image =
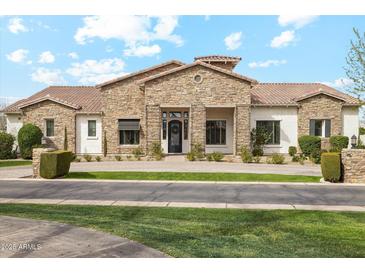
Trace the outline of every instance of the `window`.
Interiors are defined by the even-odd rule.
[[[88,137],[96,137],[96,120],[88,120]]]
[[[194,76],[194,81],[197,83],[201,83],[202,81],[202,76],[198,74]]]
[[[137,145],[139,144],[140,130],[140,121],[137,119],[122,119],[118,121],[119,135],[119,143],[122,145]]]
[[[169,117],[172,118],[181,118],[181,112],[169,112]]]
[[[222,120],[212,120],[206,122],[206,144],[209,145],[225,145],[226,143],[226,121]]]
[[[166,140],[167,134],[167,113],[165,112],[163,112],[162,117],[162,136],[163,140]]]
[[[54,135],[54,119],[46,119],[46,136],[49,137],[53,137]]]
[[[310,120],[310,126],[309,124],[310,130],[310,135],[314,136],[325,137],[330,137],[331,133],[331,120],[329,119],[314,119]]]
[[[279,145],[280,143],[280,121],[256,121],[256,128],[262,128],[266,130],[270,135],[270,139],[269,139],[267,144],[272,145]]]
[[[184,140],[187,140],[188,139],[188,135],[189,119],[188,121],[189,116],[188,112],[184,112]]]

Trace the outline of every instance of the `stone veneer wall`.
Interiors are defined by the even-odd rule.
[[[54,119],[54,137],[47,138],[47,144],[51,147],[59,149],[63,149],[64,145],[64,131],[65,127],[67,128],[68,150],[75,152],[75,110],[66,106],[50,101],[44,101],[27,107],[23,109],[23,124],[30,123],[34,124],[40,128],[45,136],[45,119]]]
[[[341,158],[343,166],[344,178],[344,182],[347,183],[365,183],[365,149],[344,149],[341,153]]]
[[[191,106],[190,122],[191,130],[191,144],[198,143],[205,144],[205,134],[206,108],[217,106],[222,107],[226,106],[231,108],[237,106],[236,127],[237,146],[250,143],[250,127],[249,125],[250,109],[249,105],[251,100],[250,93],[251,84],[247,82],[202,66],[195,66],[187,69],[152,80],[145,84],[145,98],[146,104],[167,106]],[[202,75],[202,83],[196,83],[193,79],[196,74]]]
[[[121,153],[129,155],[136,146],[123,146],[119,145],[118,119],[140,119],[140,123],[141,127],[140,132],[140,145],[145,151],[147,147],[146,136],[146,105],[144,93],[136,83],[136,81],[161,72],[172,69],[178,66],[177,64],[172,64],[158,68],[154,70],[137,75],[127,79],[101,88],[102,96],[103,115],[102,120],[102,128],[103,140],[105,132],[108,141],[107,146],[107,150],[108,154],[117,154]]]
[[[49,151],[53,151],[55,149],[45,148],[36,148],[32,150],[32,160],[33,178],[41,178],[40,175],[40,166],[41,154]]]
[[[249,105],[237,105],[235,111],[235,120],[234,125],[235,123],[234,130],[235,140],[237,140],[235,148],[235,153],[233,154],[239,154],[242,146],[247,146],[245,147],[250,148],[250,109],[251,109]]]
[[[340,135],[342,132],[342,116],[341,114],[343,102],[337,99],[330,97],[326,95],[317,95],[304,100],[300,101],[300,106],[298,110],[298,137],[305,135],[309,135],[309,124],[310,119],[331,119],[331,135]]]
[[[146,122],[147,134],[146,138],[147,142],[146,152],[148,153],[148,152],[151,148],[152,144],[155,142],[160,143],[161,139],[161,110],[159,106],[157,105],[147,105],[146,108]]]

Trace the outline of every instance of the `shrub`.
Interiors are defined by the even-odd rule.
[[[284,164],[285,161],[285,157],[281,154],[277,153],[273,153],[270,158],[269,156],[267,159],[267,163],[272,164]]]
[[[300,154],[299,157],[299,163],[302,165],[304,165],[304,162],[307,158],[303,155],[305,154]]]
[[[294,155],[297,154],[297,148],[294,146],[290,146],[288,150],[289,155],[292,157],[296,156]]]
[[[261,156],[257,155],[253,157],[253,162],[258,163],[260,163],[261,159]]]
[[[303,154],[306,156],[310,156],[314,150],[320,151],[321,147],[321,138],[317,136],[311,136],[307,135],[305,136],[301,136],[298,140],[299,145]]]
[[[72,161],[77,162],[81,162],[81,159],[80,158],[76,158]]]
[[[323,178],[327,181],[334,182],[336,182],[340,181],[341,177],[341,154],[337,152],[331,152],[327,153],[323,153],[321,156],[321,169]]]
[[[43,153],[41,154],[40,167],[40,175],[42,178],[51,179],[59,177],[68,174],[70,168],[70,164],[72,160],[72,153],[68,151],[55,151],[51,152]]]
[[[262,128],[258,127],[260,128],[254,128],[252,129],[250,134],[252,146],[252,154],[255,156],[262,156],[263,154],[263,148],[266,143],[270,140],[270,134],[265,130],[267,129]]]
[[[190,151],[191,152],[188,152],[186,156],[187,160],[191,161],[195,161],[196,159],[194,152]]]
[[[77,159],[77,155],[73,153],[71,153],[71,161],[73,162]]]
[[[33,147],[37,145],[41,145],[41,140],[43,135],[41,129],[38,127],[32,124],[27,124],[23,126],[22,127],[18,133],[18,142],[20,150],[21,157],[25,159],[31,159],[32,157],[32,151]]]
[[[359,130],[359,135],[365,135],[365,127],[360,127]]]
[[[299,162],[300,158],[300,156],[298,155],[293,155],[292,158],[292,162]]]
[[[214,160],[213,159],[212,153],[208,153],[210,154],[206,154],[206,158],[208,162],[209,160],[209,162]]]
[[[159,161],[160,160],[164,157],[163,149],[160,143],[156,142],[155,141],[152,145],[152,150],[151,148],[152,156],[153,156],[155,160]]]
[[[95,159],[98,163],[99,162],[102,160],[100,156],[96,156]]]
[[[320,163],[321,159],[321,151],[319,150],[313,150],[310,155],[310,159],[313,163],[318,164]]]
[[[14,158],[13,147],[15,139],[13,135],[3,132],[0,131],[0,159],[9,159]]]
[[[337,135],[335,135],[330,137],[329,141],[331,145],[331,151],[336,152],[341,152],[342,149],[346,149],[348,147],[349,141],[349,137],[345,136]]]
[[[201,143],[195,143],[194,145],[193,143],[192,149],[191,151],[193,152],[195,157],[197,160],[201,160],[204,159],[205,155],[204,154],[204,149]]]
[[[116,161],[121,161],[122,159],[123,158],[119,155],[116,155],[115,158]]]
[[[242,162],[247,163],[251,163],[253,161],[253,157],[252,153],[248,150],[246,146],[242,146],[240,150],[241,153],[240,153],[242,161]]]
[[[86,154],[83,156],[84,158],[87,162],[91,162],[92,160],[92,156],[87,154]]]
[[[143,155],[143,152],[141,147],[136,147],[138,148],[134,148],[132,151],[132,153],[135,159],[139,160],[138,161],[140,160],[142,155]]]
[[[217,162],[221,161],[224,157],[223,153],[219,152],[214,152],[211,154],[212,160],[213,160]]]

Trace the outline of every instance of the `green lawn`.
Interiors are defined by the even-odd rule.
[[[278,174],[266,174],[244,173],[200,173],[170,172],[71,172],[65,178],[92,179],[135,180],[172,180],[203,181],[251,181],[274,182],[319,182],[321,177],[317,176],[284,175]]]
[[[261,210],[217,209],[167,208],[123,207],[101,206],[41,205],[19,204],[1,204],[0,209],[0,215],[7,215],[57,221],[100,230],[137,241],[176,257],[365,257],[365,213],[353,212],[330,212],[308,211],[280,210],[267,211]]]
[[[0,168],[3,167],[19,166],[30,165],[32,164],[32,161],[24,160],[4,160],[6,161],[0,160]]]

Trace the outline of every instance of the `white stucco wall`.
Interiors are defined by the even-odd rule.
[[[264,151],[265,154],[278,153],[288,153],[289,146],[297,146],[297,122],[298,124],[297,115],[297,107],[252,107],[251,110],[251,129],[256,128],[256,121],[263,120],[273,120],[280,121],[280,145],[269,145],[265,146]]]
[[[206,120],[225,120],[226,122],[226,144],[224,145],[206,145],[206,153],[219,152],[221,152],[225,154],[232,154],[233,152],[233,109],[231,108],[208,108],[206,114]]]
[[[9,133],[16,137],[17,137],[18,133],[18,132],[23,125],[22,119],[20,114],[7,114],[6,117],[7,129],[7,133]]]
[[[102,130],[101,119],[100,115],[82,115],[76,115],[76,153],[81,154],[98,154],[102,153]],[[88,120],[96,120],[96,137],[88,137]]]
[[[343,126],[342,133],[344,136],[348,136],[350,140],[353,135],[357,136],[358,138],[359,132],[359,128],[360,124],[359,119],[359,112],[358,108],[348,107],[343,107],[342,112],[342,116]],[[351,146],[351,141],[349,141],[349,149]]]

